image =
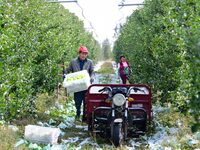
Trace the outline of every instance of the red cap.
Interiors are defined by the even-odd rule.
[[[88,53],[88,49],[84,46],[80,46],[79,51],[79,53]]]

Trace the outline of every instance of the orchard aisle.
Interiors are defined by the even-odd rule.
[[[96,66],[95,64],[94,71],[95,71],[94,82],[93,84],[102,84],[104,83],[117,84],[121,83],[121,79],[118,77],[117,70],[117,66],[116,62],[112,61],[100,61],[102,62],[98,62]],[[113,71],[109,70],[112,72],[110,74],[104,73],[103,74],[100,70],[102,69],[101,66],[106,63],[110,63],[112,66]]]
[[[199,132],[195,134],[191,134],[187,125],[188,121],[186,117],[180,117],[181,114],[176,112],[171,106],[162,107],[158,105],[153,106],[154,120],[154,128],[150,130],[147,134],[138,138],[133,138],[128,140],[122,147],[123,149],[132,150],[139,150],[143,149],[148,150],[167,150],[180,149],[184,147],[186,149],[190,147],[194,147],[199,144],[200,136]],[[69,98],[66,105],[61,104],[57,103],[53,109],[51,108],[45,113],[52,113],[51,110],[55,109],[59,110],[56,115],[57,118],[61,118],[58,120],[50,118],[49,121],[45,122],[38,121],[37,124],[41,126],[52,127],[56,127],[62,129],[61,139],[61,143],[56,145],[50,145],[42,146],[38,144],[30,143],[22,139],[17,142],[16,145],[17,147],[21,147],[19,146],[25,144],[30,148],[49,150],[64,150],[68,149],[72,150],[93,149],[103,150],[106,149],[115,149],[109,141],[108,139],[103,139],[100,137],[93,138],[87,130],[87,125],[83,123],[75,123],[74,119],[75,111],[74,102],[71,97],[71,101]],[[116,84],[120,83],[117,73],[117,66],[115,62],[111,61],[104,61],[96,63],[98,64],[95,67],[95,84],[109,83]],[[106,66],[113,67],[108,69],[103,68]],[[107,74],[108,72],[112,72],[111,74]]]

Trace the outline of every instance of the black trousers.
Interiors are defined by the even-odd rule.
[[[82,92],[78,92],[74,93],[74,98],[76,110],[76,116],[79,117],[80,117],[81,111],[81,106],[83,102],[83,105],[85,101],[85,97],[86,91],[80,91]]]

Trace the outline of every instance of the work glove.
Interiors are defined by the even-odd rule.
[[[64,80],[67,74],[63,74],[63,78]]]

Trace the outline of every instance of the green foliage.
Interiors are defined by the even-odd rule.
[[[119,34],[119,36],[114,46],[114,51],[115,59],[118,61],[121,54],[125,55],[129,61],[133,69],[133,73],[131,76],[131,82],[136,83],[148,83],[153,89],[154,93],[161,93],[160,101],[163,103],[170,102],[182,112],[185,114],[189,114],[194,116],[196,120],[193,124],[195,129],[198,129],[200,124],[199,120],[200,112],[200,90],[200,58],[199,43],[200,35],[199,31],[200,25],[200,18],[199,14],[200,8],[200,1],[196,0],[183,0],[179,1],[175,0],[145,0],[146,5],[135,11],[132,14],[128,19],[127,23],[123,26]],[[154,101],[158,101],[157,97]]]
[[[40,113],[42,114],[46,112],[44,111],[46,111],[51,107],[55,105],[55,98],[56,100],[55,96],[49,96],[48,93],[45,93],[38,95],[36,99],[35,105],[38,113],[40,114]]]
[[[51,107],[49,116],[51,116],[49,117],[55,120],[62,121],[60,120],[66,119],[64,118],[71,116],[69,117],[74,117],[76,113],[76,109],[75,107],[74,100],[70,97],[65,105],[63,105],[57,104],[59,105],[55,107]]]
[[[111,58],[111,47],[110,43],[108,39],[107,39],[103,41],[102,46],[102,53],[103,57],[102,55],[103,59],[103,60],[107,60]]]
[[[49,3],[39,0],[30,0],[26,1],[22,0],[8,0],[8,2],[0,0],[0,113],[1,119],[7,119],[18,118],[35,113],[35,100],[37,94],[46,92],[51,93],[53,92],[58,82],[63,79],[57,75],[61,72],[61,68],[57,66],[64,61],[67,65],[72,58],[77,56],[77,50],[80,45],[86,45],[90,52],[90,57],[95,60],[97,59],[96,51],[100,51],[100,46],[90,33],[86,32],[83,25],[83,22],[79,20],[76,16],[65,9],[61,4]]]

